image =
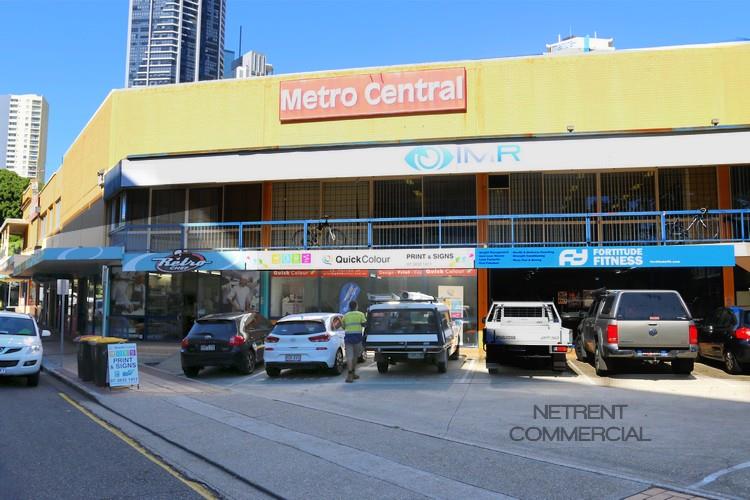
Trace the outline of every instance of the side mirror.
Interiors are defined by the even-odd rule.
[[[481,319],[481,324],[484,325],[486,324],[486,319],[487,318],[483,317]]]
[[[42,330],[41,336],[44,337],[49,337],[51,336],[51,332],[48,330]]]

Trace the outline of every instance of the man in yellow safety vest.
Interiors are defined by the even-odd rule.
[[[350,383],[359,378],[355,371],[357,361],[363,349],[363,332],[366,321],[366,315],[358,310],[358,305],[356,301],[349,302],[349,310],[343,317],[343,321],[345,332],[345,341],[346,357],[348,370],[346,382]]]

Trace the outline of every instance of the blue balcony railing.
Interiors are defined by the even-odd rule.
[[[750,241],[750,210],[728,210],[553,214],[432,217],[410,218],[350,219],[275,221],[134,225],[129,223],[110,232],[110,245],[124,247],[127,252],[161,252],[176,249],[206,250],[213,249],[298,249],[325,248],[436,248],[474,246],[580,246],[603,245],[654,245]]]

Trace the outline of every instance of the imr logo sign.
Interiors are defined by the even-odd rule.
[[[282,122],[404,114],[466,111],[466,73],[464,67],[428,70],[382,73],[287,81],[280,82],[279,106],[279,117]]]
[[[509,162],[520,162],[521,146],[517,144],[491,144],[483,147],[479,146],[471,147],[463,145],[449,146],[416,146],[405,155],[405,161],[412,169],[420,171],[440,171],[455,161],[456,165]]]
[[[559,266],[582,266],[586,264],[588,260],[588,249],[583,249],[579,250],[573,249],[565,249],[560,252],[559,257]]]

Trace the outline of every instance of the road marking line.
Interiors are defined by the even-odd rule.
[[[159,459],[134,440],[118,429],[112,426],[69,397],[65,394],[61,392],[57,394],[68,403],[93,421],[119,438],[149,460],[160,467],[168,473],[194,491],[203,498],[209,500],[213,500],[217,498],[210,490],[200,483],[187,479],[175,469]]]
[[[729,473],[746,468],[750,468],[750,462],[744,462],[746,463],[741,463],[728,468],[722,469],[711,474],[707,476],[702,480],[689,486],[688,488],[697,489],[702,487],[714,481],[720,477]]]
[[[265,370],[259,370],[258,372],[248,376],[243,377],[235,382],[233,382],[224,386],[225,387],[233,387],[239,384],[241,384],[250,380],[258,377],[262,375],[265,375]]]

